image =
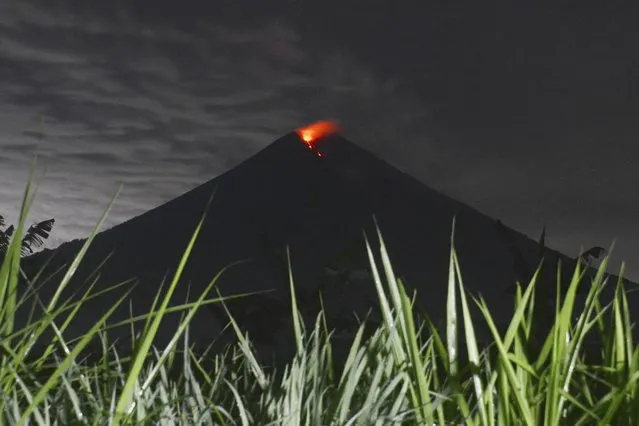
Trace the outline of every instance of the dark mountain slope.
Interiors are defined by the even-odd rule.
[[[375,242],[372,214],[377,218],[397,274],[405,278],[410,288],[417,289],[420,303],[433,319],[441,319],[444,315],[452,218],[457,217],[455,244],[460,256],[465,285],[475,293],[481,293],[495,310],[496,320],[505,321],[511,314],[512,296],[507,293],[518,275],[513,269],[513,253],[492,219],[431,189],[341,137],[328,137],[315,144],[324,157],[317,156],[293,132],[276,141],[235,168],[165,204],[97,235],[83,263],[65,294],[77,289],[100,261],[113,251],[113,255],[101,270],[98,289],[136,276],[140,283],[133,294],[133,313],[147,313],[164,277],[167,285],[211,194],[215,192],[203,229],[173,299],[176,304],[187,299],[187,285],[191,283],[189,300],[195,300],[212,277],[225,266],[242,259],[249,260],[228,270],[216,286],[225,295],[251,291],[275,289],[271,294],[256,296],[231,304],[233,312],[258,343],[278,339],[277,332],[289,314],[285,246],[290,244],[294,276],[304,307],[317,308],[316,288],[322,287],[331,324],[338,326],[352,310],[363,312],[375,297],[372,283],[364,278],[344,282],[327,272],[326,265],[342,264],[352,269],[368,270],[362,236],[363,228]],[[218,334],[224,316],[219,308],[209,305],[194,318],[191,329],[193,339],[207,343]],[[29,277],[53,253],[54,257],[48,271],[70,262],[84,241],[76,241],[26,259],[24,267]],[[89,303],[80,313],[81,320],[70,326],[69,335],[75,335],[89,328],[122,292],[121,288],[114,294]],[[513,232],[516,243],[529,262],[536,262],[537,242]],[[165,318],[157,343],[164,343],[172,336],[178,317]],[[553,266],[559,255],[568,273],[575,261],[547,249],[548,263]],[[39,292],[47,302],[55,290],[55,279]],[[129,316],[128,304],[118,311],[113,318],[120,320]],[[552,270],[545,279],[554,288]],[[118,335],[127,335],[130,331],[123,327]]]

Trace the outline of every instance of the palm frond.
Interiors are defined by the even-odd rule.
[[[56,220],[53,218],[31,225],[23,238],[22,245],[22,255],[32,254],[34,249],[40,247],[49,236],[55,221]]]
[[[7,251],[11,238],[14,228],[13,225],[5,230],[0,230],[0,255],[4,255]],[[0,227],[4,227],[6,223],[4,217],[0,214]]]
[[[4,255],[7,252],[10,241],[10,237],[6,232],[2,231],[0,231],[0,255]]]

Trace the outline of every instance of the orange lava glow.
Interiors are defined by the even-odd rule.
[[[321,138],[340,133],[340,128],[336,122],[328,120],[319,121],[304,127],[297,129],[296,132],[300,139],[306,143],[310,149],[314,151],[318,157],[322,157],[322,153],[315,149],[314,143]]]

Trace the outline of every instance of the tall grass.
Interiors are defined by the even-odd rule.
[[[603,304],[602,291],[609,284],[604,274],[607,258],[590,283],[578,264],[564,295],[558,291],[553,325],[540,336],[532,328],[541,307],[534,305],[538,274],[516,290],[512,319],[504,330],[499,330],[485,301],[468,293],[463,284],[460,263],[454,245],[454,221],[451,244],[445,328],[439,329],[413,309],[415,294],[407,294],[404,284],[396,275],[379,229],[373,244],[365,234],[365,247],[382,317],[381,324],[372,326],[364,320],[354,333],[345,362],[338,366],[333,352],[334,334],[321,310],[312,322],[305,321],[298,308],[292,264],[288,264],[295,354],[280,372],[263,367],[250,339],[230,313],[229,321],[237,336],[237,342],[216,353],[196,351],[189,340],[188,328],[193,315],[204,303],[224,303],[224,298],[206,298],[222,272],[215,276],[197,302],[172,308],[167,306],[204,221],[202,216],[162,299],[157,297],[148,315],[130,321],[144,320],[143,334],[134,337],[127,355],[109,343],[107,321],[118,305],[124,301],[130,290],[80,339],[66,342],[62,334],[83,302],[101,293],[86,293],[80,302],[59,304],[59,295],[72,278],[112,204],[113,200],[65,274],[53,299],[41,302],[46,315],[15,331],[14,312],[26,300],[17,300],[20,266],[20,241],[32,195],[27,184],[19,224],[0,271],[0,425],[98,425],[149,424],[174,425],[200,424],[259,425],[450,425],[639,425],[639,352],[633,336],[626,292],[621,280],[617,282],[613,300]],[[184,316],[173,339],[163,348],[154,347],[153,340],[164,314],[179,308]],[[479,345],[471,311],[480,312],[493,338],[489,345]],[[44,349],[36,352],[33,343],[47,330],[53,330],[55,336]],[[588,285],[586,304],[578,308],[576,293],[583,286]],[[585,341],[593,336],[599,339],[598,350],[587,350]],[[61,324],[56,318],[64,311],[72,312]],[[96,340],[91,360],[83,356]],[[35,289],[39,275],[26,281]],[[103,291],[117,291],[118,284]],[[565,288],[557,277],[557,289]]]

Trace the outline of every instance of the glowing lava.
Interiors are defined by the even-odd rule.
[[[321,152],[317,150],[314,144],[320,139],[326,137],[340,133],[340,128],[336,122],[328,120],[319,121],[304,127],[297,129],[296,133],[318,157],[322,157]]]

